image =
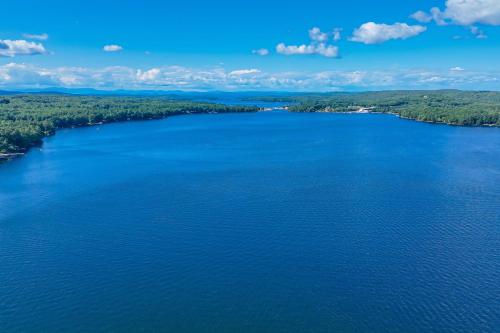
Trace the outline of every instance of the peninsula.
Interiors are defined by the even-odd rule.
[[[423,90],[421,91],[391,91],[351,93],[302,94],[294,96],[261,97],[262,100],[290,103],[289,111],[296,112],[335,112],[368,113],[385,113],[394,114],[404,118],[420,121],[435,123],[444,123],[450,125],[473,126],[500,126],[500,92],[480,91],[438,90],[433,91]]]
[[[41,144],[44,137],[54,134],[57,129],[87,126],[122,121],[157,119],[175,115],[188,114],[211,113],[246,112],[258,111],[258,107],[242,106],[231,106],[200,102],[185,101],[159,97],[126,97],[116,96],[104,97],[68,95],[18,94],[0,96],[0,160],[12,158],[23,154],[30,148]]]

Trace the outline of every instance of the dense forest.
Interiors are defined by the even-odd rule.
[[[176,100],[158,97],[105,97],[62,95],[45,95],[32,94],[28,95],[8,95],[0,96],[0,158],[6,158],[16,154],[25,152],[29,148],[40,144],[43,137],[54,133],[57,129],[71,127],[88,126],[96,124],[130,120],[156,119],[179,114],[200,113],[248,112],[257,111],[257,107],[232,106]]]
[[[268,101],[279,101],[292,103],[288,110],[298,112],[353,112],[364,109],[370,112],[391,113],[402,117],[416,120],[454,125],[477,126],[500,126],[500,92],[479,92],[447,90],[439,91],[394,91],[350,93],[304,94],[296,96],[276,97],[263,97],[262,99]]]
[[[238,106],[228,106],[201,102],[185,101],[164,97],[130,97],[108,96],[104,97],[49,94],[13,94],[0,96],[0,159],[24,152],[31,147],[39,145],[45,136],[53,134],[57,129],[131,120],[156,119],[178,114],[199,113],[247,112],[257,111],[258,107]],[[500,126],[500,92],[470,92],[450,90],[440,91],[396,91],[349,93],[302,94],[294,96],[279,96],[251,97],[252,100],[276,101],[289,103],[289,112],[355,112],[359,111],[397,114],[402,117],[422,121],[471,126]]]

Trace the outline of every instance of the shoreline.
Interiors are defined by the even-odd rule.
[[[28,153],[31,149],[35,148],[39,148],[43,146],[43,140],[56,134],[58,130],[70,129],[74,129],[92,127],[102,125],[112,124],[141,121],[163,120],[175,116],[189,115],[206,114],[224,114],[231,113],[235,114],[240,113],[244,113],[261,112],[260,108],[256,110],[244,111],[225,112],[227,111],[220,112],[216,111],[198,112],[194,111],[176,112],[172,112],[172,114],[159,117],[141,118],[128,118],[123,120],[113,121],[102,121],[94,123],[89,123],[80,125],[76,125],[65,127],[58,128],[52,133],[43,136],[38,144],[28,147],[21,151],[14,152],[8,153],[0,153],[0,164],[22,157]]]
[[[370,111],[366,110],[356,111],[337,111],[319,110],[317,111],[291,111],[289,112],[306,113],[320,113],[343,114],[372,114],[391,115],[395,116],[401,119],[406,120],[424,123],[438,125],[445,125],[457,127],[476,128],[481,128],[485,127],[494,128],[500,128],[500,125],[492,124],[469,125],[453,123],[449,122],[442,122],[438,121],[424,120],[403,116],[395,112],[390,112]]]
[[[484,127],[495,127],[500,128],[500,126],[493,124],[485,124],[474,126],[444,122],[430,121],[407,117],[394,112],[382,112],[374,111],[369,108],[363,108],[362,110],[354,111],[328,111],[324,110],[316,111],[290,111],[288,106],[271,108],[270,107],[264,108],[260,108],[254,111],[245,111],[245,113],[254,112],[270,112],[278,110],[289,112],[310,113],[320,113],[343,114],[375,114],[392,115],[404,120],[414,121],[424,123],[438,125],[445,125],[459,127],[468,127],[472,128],[475,127],[479,128]],[[56,134],[57,130],[91,127],[101,125],[138,121],[162,120],[174,116],[200,114],[224,114],[228,112],[217,112],[212,111],[208,112],[199,112],[188,111],[184,112],[177,112],[171,115],[160,117],[156,117],[144,119],[136,118],[138,119],[129,118],[124,120],[107,122],[103,121],[95,123],[90,123],[78,126],[64,127],[59,128],[53,133],[44,136],[42,140]],[[22,157],[28,153],[33,148],[40,147],[43,145],[43,141],[38,145],[32,146],[23,151],[8,153],[0,153],[0,164],[18,158]],[[241,113],[239,112],[230,112],[228,113]]]
[[[406,120],[414,121],[424,123],[438,125],[445,125],[457,127],[477,128],[486,127],[496,127],[500,128],[500,126],[499,126],[495,124],[484,124],[472,126],[470,125],[458,124],[447,122],[431,121],[427,120],[423,120],[404,116],[394,112],[369,112],[367,113],[380,114],[384,114],[393,115],[401,119]]]
[[[16,153],[0,153],[0,162],[4,161],[8,161],[15,158],[23,156],[27,153],[25,152],[18,152]]]

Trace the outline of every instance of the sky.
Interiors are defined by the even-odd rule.
[[[346,91],[400,89],[463,89],[500,90],[500,0],[327,0],[306,1],[252,0],[115,1],[1,0],[2,13],[0,24],[0,90],[15,90],[58,87],[72,88],[209,91],[213,90],[236,91]]]

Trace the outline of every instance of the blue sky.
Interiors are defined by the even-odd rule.
[[[500,0],[397,0],[379,1],[367,0],[298,2],[262,0],[168,1],[143,0],[139,1],[26,1],[18,0],[2,4],[2,19],[0,23],[0,89],[16,89],[59,86],[72,88],[89,87],[103,89],[268,90],[316,91],[392,89],[430,89],[435,88],[500,89]]]

